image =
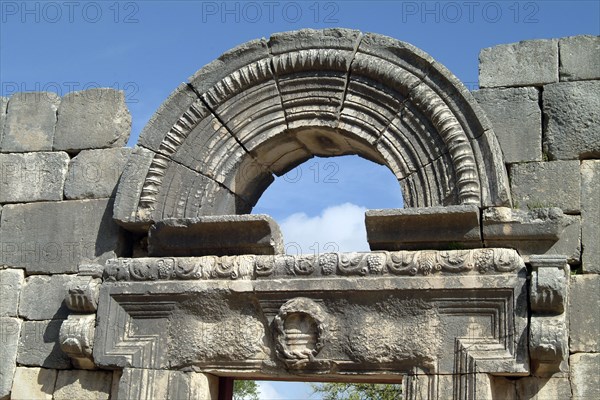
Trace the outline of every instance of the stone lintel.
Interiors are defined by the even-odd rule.
[[[368,240],[371,250],[403,250],[426,249],[473,248],[482,247],[480,228],[480,215],[478,206],[466,205],[462,206],[435,207],[379,210],[367,210],[365,217]]]
[[[266,215],[227,215],[223,216],[206,216],[187,219],[167,219],[156,223],[149,229],[148,246],[150,256],[194,256],[215,255],[219,256],[249,254],[270,255],[283,253],[283,239],[278,225],[272,218]]]
[[[579,263],[581,247],[580,243],[581,231],[581,224],[578,216],[565,215],[559,208],[540,208],[527,211],[502,207],[494,207],[483,210],[482,219],[482,226],[483,240],[486,247],[503,247],[516,249],[526,262],[530,262],[530,257],[535,255],[538,264],[562,262],[558,260],[549,261],[555,257],[562,258],[561,254],[566,254],[568,263]]]
[[[103,368],[132,368],[146,371],[167,369],[188,370],[241,378],[262,377],[284,379],[315,378],[324,374],[346,380],[359,376],[387,377],[397,381],[401,375],[411,375],[417,367],[426,375],[462,374],[466,379],[456,379],[455,385],[465,385],[478,374],[527,375],[529,362],[527,343],[526,269],[522,259],[511,249],[478,249],[474,250],[324,254],[320,256],[246,256],[121,259],[109,263],[100,291],[93,353],[96,366]],[[297,329],[309,339],[298,340]],[[444,398],[427,391],[432,399]],[[464,359],[476,362],[458,362]]]

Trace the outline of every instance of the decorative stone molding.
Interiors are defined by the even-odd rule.
[[[326,314],[322,308],[315,302],[307,298],[295,298],[282,305],[274,320],[277,356],[289,365],[297,365],[307,361],[314,362],[315,357],[324,345],[326,332],[327,328],[326,323]]]
[[[555,372],[568,372],[568,329],[566,312],[568,301],[568,285],[569,269],[566,256],[556,255],[530,256],[530,263],[533,268],[530,286],[530,305],[532,311],[529,340],[530,352],[534,373],[539,376],[552,376]]]
[[[479,106],[459,80],[428,55],[409,44],[384,36],[340,29],[300,31],[273,35],[269,40],[257,40],[239,46],[197,72],[188,85],[181,85],[161,107],[145,128],[124,172],[117,193],[114,217],[130,229],[146,229],[152,222],[172,218],[189,218],[203,215],[240,214],[247,213],[273,179],[315,155],[324,156],[356,154],[389,167],[401,183],[406,204],[410,207],[461,205],[493,206],[510,205],[509,186],[501,152],[491,126]]]
[[[67,320],[63,321],[60,330],[59,339],[61,350],[67,354],[71,359],[75,367],[79,369],[96,369],[92,355],[93,344],[95,332],[96,317],[95,314],[73,315],[69,315]]]
[[[77,312],[96,312],[99,293],[99,286],[103,280],[89,276],[78,275],[72,279],[68,287],[68,294],[65,300],[68,307],[70,309]]]
[[[463,250],[433,251],[435,250],[389,252],[385,251],[362,253],[326,253],[318,255],[302,255],[298,256],[284,255],[267,256],[253,255],[232,256],[178,257],[119,259],[108,260],[102,277],[107,282],[124,281],[200,280],[221,279],[263,279],[271,277],[302,278],[317,278],[331,276],[357,276],[372,277],[393,275],[402,276],[425,276],[433,274],[469,274],[482,275],[516,271],[521,260],[516,251],[509,249],[475,249]]]
[[[191,369],[224,376],[250,377],[289,376],[319,377],[368,375],[373,379],[399,379],[417,367],[427,375],[418,382],[426,385],[425,391],[431,399],[447,398],[447,393],[438,393],[434,386],[435,374],[453,374],[457,400],[474,398],[461,394],[479,374],[524,375],[528,373],[526,288],[526,271],[523,262],[514,251],[502,248],[456,251],[388,252],[326,254],[319,256],[260,256],[177,258],[113,260],[107,263],[108,274],[101,286],[98,308],[98,323],[93,351],[96,364],[103,368],[168,369]],[[229,269],[219,277],[213,274],[219,261],[244,261],[251,267],[245,279],[234,279]],[[137,262],[136,270],[153,271],[154,280],[134,280],[128,269]],[[178,278],[176,271],[197,272],[192,280]],[[170,272],[160,277],[159,266],[166,266]],[[273,268],[263,268],[266,260],[273,260]],[[268,270],[270,274],[258,275],[257,270]]]

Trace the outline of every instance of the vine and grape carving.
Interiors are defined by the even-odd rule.
[[[262,279],[275,276],[292,278],[305,277],[352,276],[363,277],[389,275],[394,276],[425,276],[437,274],[494,274],[511,272],[523,267],[523,261],[515,250],[508,249],[476,249],[440,251],[429,250],[419,251],[328,253],[317,255],[290,255],[262,256],[258,255],[155,258],[115,259],[107,261],[103,275],[104,281],[139,281],[207,279]]]

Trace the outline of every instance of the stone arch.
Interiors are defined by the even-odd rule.
[[[389,167],[401,184],[407,207],[424,207],[442,205],[472,204],[484,207],[510,204],[510,194],[502,155],[491,125],[469,92],[453,74],[422,51],[407,43],[380,35],[344,29],[305,30],[275,34],[269,38],[251,41],[232,49],[194,74],[187,83],[180,85],[161,106],[144,129],[119,184],[115,205],[115,219],[127,226],[145,228],[152,222],[168,218],[187,218],[203,215],[248,213],[275,176],[281,174],[312,157],[356,154]]]

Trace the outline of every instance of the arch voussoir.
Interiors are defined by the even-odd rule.
[[[140,136],[139,145],[123,176],[126,181],[116,200],[116,218],[124,224],[142,225],[165,218],[249,212],[275,175],[280,175],[311,157],[356,154],[389,167],[396,176],[404,191],[406,205],[410,207],[458,204],[474,204],[482,207],[510,204],[506,174],[495,136],[485,116],[468,91],[456,78],[427,54],[409,44],[384,36],[343,29],[330,29],[321,31],[307,30],[277,34],[236,47],[201,69],[171,95],[152,118]],[[227,205],[215,207],[217,197]]]

